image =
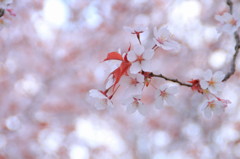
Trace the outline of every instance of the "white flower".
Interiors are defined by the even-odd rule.
[[[121,81],[121,84],[126,85],[127,89],[126,92],[130,94],[131,95],[136,95],[141,94],[142,90],[144,86],[144,76],[140,74],[132,74],[128,76],[124,76]]]
[[[107,95],[106,95],[101,91],[94,89],[93,89],[89,91],[89,96],[93,98],[94,99],[93,101],[96,108],[96,109],[100,110],[105,109],[108,107],[113,107],[113,103],[112,102]]]
[[[148,72],[152,71],[151,70],[151,62],[148,60],[152,59],[152,58],[154,54],[154,50],[152,49],[145,50],[143,46],[141,45],[135,45],[133,49],[128,53],[127,58],[132,64],[130,68],[130,72],[133,74],[137,74],[138,72],[142,70]]]
[[[131,33],[132,34],[139,34],[145,32],[148,28],[143,26],[139,26],[133,27],[135,28],[125,26],[124,29],[125,30]]]
[[[233,32],[237,31],[238,27],[240,26],[240,22],[239,17],[238,17],[235,15],[233,15],[227,12],[226,12],[222,15],[217,15],[216,14],[215,19],[220,22],[222,26],[219,30],[225,32],[229,33],[230,34],[235,33]]]
[[[225,105],[221,101],[215,100],[211,100],[209,101],[205,101],[202,106],[202,110],[205,117],[210,118],[212,117],[213,113],[220,114],[224,112]]]
[[[125,103],[123,104],[127,106],[127,110],[126,110],[127,112],[132,114],[133,113],[137,111],[141,114],[144,115],[146,115],[147,111],[146,107],[141,101],[140,96],[134,96],[132,97],[127,99]]]
[[[162,109],[162,107],[165,102],[170,105],[174,105],[176,103],[174,95],[176,94],[178,90],[176,86],[170,86],[165,85],[161,86],[156,92],[155,97],[155,103],[156,107],[160,109],[161,107]]]
[[[221,90],[223,85],[222,80],[224,79],[225,75],[220,71],[216,72],[213,74],[211,70],[208,70],[204,73],[203,78],[205,79],[201,80],[200,81],[200,85],[202,89],[207,89],[212,93],[214,94]]]
[[[154,37],[155,44],[159,47],[160,47],[165,50],[176,52],[180,50],[180,48],[181,48],[179,43],[173,39],[173,35],[171,34],[167,28],[168,27],[163,27],[157,30],[157,28],[154,28],[154,35],[155,39]]]

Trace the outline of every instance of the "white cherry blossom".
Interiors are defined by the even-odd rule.
[[[99,110],[106,109],[108,107],[113,107],[113,103],[112,102],[107,95],[106,95],[101,91],[94,89],[93,89],[89,91],[89,96],[93,98],[94,106],[97,107],[95,108]]]
[[[135,45],[133,49],[128,53],[127,58],[132,64],[130,68],[130,72],[133,74],[136,74],[142,70],[148,72],[152,71],[151,70],[151,60],[154,54],[154,50],[152,49],[146,49],[141,45]]]
[[[174,95],[176,94],[178,90],[177,86],[173,86],[163,85],[158,89],[157,90],[155,96],[155,106],[159,109],[163,107],[164,103],[166,103],[170,105],[174,105],[176,102],[175,97]]]
[[[144,76],[141,74],[131,74],[128,76],[124,76],[121,80],[121,84],[119,85],[125,85],[127,87],[126,92],[131,95],[136,95],[141,94],[142,90],[144,86]]]
[[[226,12],[222,15],[217,15],[216,14],[215,19],[220,22],[222,26],[219,29],[219,31],[225,32],[230,34],[234,33],[238,29],[240,25],[240,21],[239,17],[234,14],[234,15],[231,14],[227,12]]]
[[[126,111],[129,113],[131,113],[131,114],[137,111],[141,114],[144,115],[146,115],[147,111],[146,106],[141,102],[141,98],[138,94],[138,96],[134,96],[129,98],[125,101],[124,105],[128,106],[127,107]]]
[[[154,31],[154,35],[155,39],[154,37],[155,44],[159,47],[160,47],[165,50],[176,52],[180,50],[181,47],[179,43],[173,39],[173,35],[171,34],[167,28],[168,27],[162,27],[158,29],[155,26]]]
[[[202,89],[207,89],[212,93],[214,94],[221,90],[223,85],[222,80],[224,79],[225,75],[220,71],[216,72],[213,74],[211,70],[207,70],[203,75],[203,79],[201,80],[200,81],[200,85]]]
[[[124,29],[125,30],[131,33],[132,34],[139,34],[145,32],[148,28],[144,26],[140,26],[132,27],[125,26]]]
[[[202,110],[205,117],[207,118],[211,118],[213,114],[214,113],[218,114],[218,115],[224,112],[224,110],[225,106],[223,102],[216,100],[208,100],[210,101],[205,101],[202,106]]]

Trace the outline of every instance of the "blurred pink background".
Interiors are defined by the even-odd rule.
[[[142,37],[143,43],[150,48],[153,44],[153,28],[167,24],[169,28],[182,45],[182,50],[178,53],[174,54],[158,49],[159,58],[154,61],[155,73],[162,73],[169,77],[178,79],[185,82],[191,80],[199,74],[202,70],[211,69],[215,71],[220,70],[226,73],[228,72],[235,45],[234,36],[220,35],[216,30],[218,24],[213,16],[229,8],[224,1],[218,0],[96,0],[23,0],[19,1],[15,0],[11,6],[16,14],[12,19],[9,25],[4,27],[0,32],[0,159],[157,159],[183,159],[231,159],[240,158],[240,139],[239,96],[240,86],[239,75],[240,63],[237,59],[237,71],[226,83],[221,97],[231,100],[232,104],[227,108],[225,114],[208,120],[203,117],[200,108],[202,97],[185,87],[181,87],[177,97],[179,101],[177,107],[168,107],[158,110],[152,107],[153,93],[150,87],[144,93],[144,100],[151,108],[149,114],[145,117],[137,113],[131,114],[126,113],[124,106],[118,105],[113,109],[99,111],[94,108],[88,96],[88,90],[93,89],[100,89],[104,87],[104,83],[111,67],[111,63],[102,63],[108,52],[120,50],[126,51],[130,43],[137,43],[136,37],[124,31],[123,26],[146,25],[149,29]],[[235,11],[240,12],[240,0],[233,1]],[[167,82],[161,79],[154,79],[154,84],[161,84]]]

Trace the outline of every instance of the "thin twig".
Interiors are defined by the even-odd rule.
[[[165,76],[161,74],[157,75],[152,73],[149,75],[152,77],[157,77],[165,79],[165,80],[177,83],[180,85],[188,87],[192,87],[192,85],[190,84],[185,83],[181,82],[177,79],[172,79]]]
[[[228,72],[223,80],[224,81],[228,80],[235,72],[236,68],[236,59],[239,52],[240,46],[240,38],[237,31],[235,31],[234,33],[235,43],[236,41],[235,48],[235,52],[233,56],[233,58],[231,64],[231,68],[230,72]],[[230,13],[232,14],[233,10],[233,4],[231,0],[227,0],[227,5],[228,5],[230,9]]]

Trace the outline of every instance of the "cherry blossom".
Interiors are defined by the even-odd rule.
[[[132,27],[125,26],[124,29],[125,30],[131,33],[132,34],[139,34],[145,32],[148,28],[144,26],[137,26],[132,28]]]
[[[147,49],[146,51],[142,45],[135,45],[133,49],[128,53],[127,58],[132,64],[130,68],[130,72],[133,74],[136,74],[142,70],[147,72],[151,71],[151,65],[150,58],[151,60],[154,54],[154,50],[152,49]]]
[[[93,89],[89,91],[89,96],[93,98],[95,100],[93,101],[96,108],[96,109],[100,110],[105,109],[108,107],[113,107],[113,104],[109,97],[106,95],[107,94],[103,92],[95,89]]]
[[[240,23],[239,16],[238,18],[235,14],[233,15],[227,12],[226,12],[222,15],[217,15],[216,14],[215,19],[220,22],[222,26],[218,29],[221,31],[231,34],[236,31],[237,31],[238,27],[239,29]]]
[[[177,93],[178,89],[176,86],[173,86],[163,85],[158,89],[157,90],[155,94],[155,104],[158,109],[162,108],[162,105],[163,107],[164,103],[166,103],[170,105],[174,105],[175,103],[175,99],[174,95]]]
[[[161,28],[157,30],[157,28],[154,28],[154,38],[155,44],[159,47],[160,47],[165,50],[176,52],[180,50],[180,44],[176,41],[173,39],[173,35],[171,34],[167,28],[168,27],[161,27]]]
[[[204,72],[203,77],[205,79],[201,80],[200,81],[200,85],[202,89],[207,89],[212,93],[214,94],[221,90],[221,89],[223,85],[222,80],[224,79],[225,75],[220,71],[217,72],[213,74],[211,70],[206,70],[208,71]]]
[[[144,76],[140,74],[132,74],[128,76],[124,76],[121,81],[121,84],[126,85],[127,89],[126,92],[130,93],[130,95],[141,94],[142,90],[144,86]]]
[[[212,117],[213,113],[220,114],[224,112],[224,110],[225,106],[223,102],[219,101],[214,99],[214,100],[205,101],[202,106],[202,110],[205,117],[210,118]]]
[[[127,106],[126,112],[127,110],[127,112],[132,114],[133,113],[137,111],[141,114],[144,115],[146,115],[147,111],[146,106],[141,102],[141,98],[138,94],[137,96],[134,96],[127,99],[123,104]]]

